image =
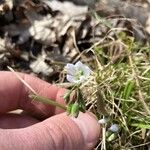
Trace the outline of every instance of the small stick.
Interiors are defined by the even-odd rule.
[[[32,92],[33,93],[37,95],[37,94],[34,89],[21,78],[11,67],[7,66],[7,67],[10,71],[14,73],[14,74],[23,84],[29,88]]]
[[[65,110],[67,109],[66,106],[63,105],[57,102],[44,97],[38,95],[33,88],[20,77],[11,67],[7,66],[8,69],[12,72],[13,72],[16,77],[26,86],[30,89],[33,94],[32,94],[28,96],[34,100],[48,104],[61,108]]]
[[[40,96],[38,95],[30,94],[29,96],[30,98],[35,100],[38,101],[42,102],[46,104],[48,104],[61,108],[65,110],[67,109],[66,106],[59,103],[55,101],[49,99],[45,97]]]

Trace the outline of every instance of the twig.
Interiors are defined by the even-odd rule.
[[[34,89],[21,78],[11,67],[7,66],[7,67],[10,71],[14,73],[14,74],[23,84],[29,88],[32,92],[33,93],[37,95],[37,94]]]
[[[65,110],[67,109],[66,106],[63,105],[55,101],[54,101],[42,96],[30,94],[29,97],[34,100],[42,102],[46,104],[48,104],[61,108]]]
[[[34,100],[42,102],[48,104],[61,108],[65,110],[67,109],[66,106],[63,105],[57,102],[44,97],[38,95],[33,88],[22,79],[11,67],[7,66],[8,69],[12,72],[13,72],[16,77],[26,86],[30,89],[33,94],[32,94],[28,96]]]
[[[102,128],[102,141],[101,150],[106,150],[106,126],[105,124]]]

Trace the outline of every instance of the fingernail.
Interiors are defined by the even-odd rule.
[[[83,135],[85,142],[85,143],[87,146],[89,148],[96,144],[99,138],[100,134],[100,125],[99,125],[97,120],[95,116],[93,114],[87,113],[80,113],[78,117],[79,118],[72,118],[75,123],[77,124],[81,131],[81,132]]]

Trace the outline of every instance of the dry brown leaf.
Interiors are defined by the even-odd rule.
[[[46,76],[50,75],[53,71],[53,69],[45,62],[46,56],[45,52],[42,52],[42,55],[39,55],[35,61],[34,61],[30,64],[30,68],[31,68],[33,72],[38,74],[41,73]]]
[[[4,3],[0,4],[0,12],[4,13],[10,10],[12,10],[13,6],[13,0],[5,0]]]
[[[44,0],[43,2],[48,5],[48,6],[52,8],[53,11],[57,11],[55,10],[62,12],[64,14],[70,16],[68,17],[72,17],[80,14],[84,14],[88,12],[88,6],[78,6],[74,4],[71,2],[66,1],[62,2],[58,1],[54,0],[56,1],[50,1]]]

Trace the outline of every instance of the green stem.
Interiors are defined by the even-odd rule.
[[[67,109],[66,106],[63,105],[57,102],[52,100],[45,97],[44,97],[37,95],[32,94],[28,96],[30,97],[30,98],[37,101],[42,102],[46,104],[49,104],[60,108],[66,110]]]

